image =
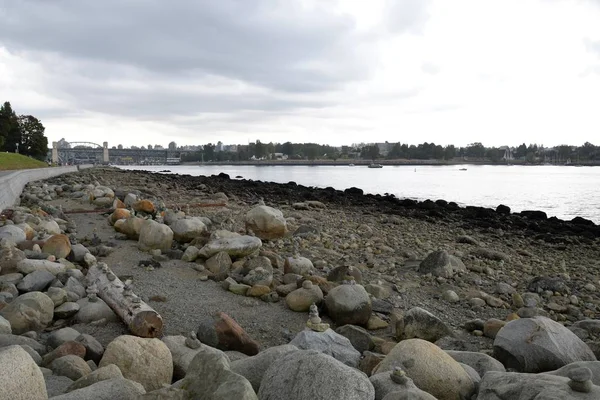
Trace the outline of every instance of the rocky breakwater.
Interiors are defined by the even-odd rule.
[[[21,197],[23,206],[3,211],[0,232],[0,369],[0,398],[21,398],[91,399],[99,393],[106,398],[307,399],[466,399],[494,400],[550,398],[591,399],[600,397],[600,347],[598,243],[590,233],[596,228],[568,232],[567,241],[528,235],[532,226],[488,227],[444,215],[380,211],[372,197],[362,199],[351,191],[346,198],[304,190],[286,200],[287,186],[232,181],[221,176],[199,181],[100,168],[29,185]],[[194,304],[195,310],[209,306],[197,300],[204,290],[217,297],[221,307],[205,317],[163,304]],[[175,333],[183,320],[192,322],[195,328]],[[121,324],[122,331],[106,331],[111,324]],[[245,323],[244,313],[252,313],[255,323]],[[181,291],[190,280],[194,281],[193,291]],[[165,294],[158,296],[151,291],[158,286]],[[260,196],[272,190],[272,199]],[[145,315],[135,324],[133,315]],[[163,282],[153,276],[160,271]],[[138,330],[139,324],[153,329]]]

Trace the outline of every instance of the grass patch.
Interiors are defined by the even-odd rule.
[[[0,152],[0,170],[10,170],[27,169],[47,167],[48,165],[47,163],[25,156],[19,154],[13,153]]]

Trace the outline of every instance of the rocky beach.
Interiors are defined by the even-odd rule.
[[[223,175],[193,177],[98,167],[28,184],[19,204],[0,213],[0,399],[353,399],[523,400],[600,398],[600,255],[600,226],[580,217],[566,222],[534,210],[515,213],[501,204],[496,209],[465,207],[443,200],[418,201],[364,193],[356,187],[343,191],[245,180]]]

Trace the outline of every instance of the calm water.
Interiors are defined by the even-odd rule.
[[[365,166],[162,166],[135,166],[123,168],[154,171],[169,170],[173,173],[195,175],[211,175],[223,172],[233,177],[240,176],[247,179],[285,183],[292,181],[307,186],[325,187],[329,186],[342,190],[353,186],[361,188],[367,193],[379,194],[390,193],[402,198],[425,199],[454,201],[463,206],[468,205],[491,207],[495,208],[498,204],[508,205],[515,212],[526,210],[543,210],[549,215],[568,220],[578,215],[600,224],[600,167],[530,166],[481,166],[466,165],[462,166],[404,166],[386,166],[381,169],[370,169]],[[459,170],[467,167],[467,171]]]

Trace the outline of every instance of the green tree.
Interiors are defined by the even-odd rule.
[[[398,142],[393,145],[387,156],[388,159],[398,159],[402,158],[402,149],[400,143]]]
[[[480,158],[484,158],[485,156],[485,152],[486,150],[482,143],[478,142],[474,142],[476,143],[469,144],[466,149],[466,155],[467,157]]]
[[[215,145],[211,143],[210,143],[203,145],[203,157],[204,161],[214,161],[215,155]]]
[[[361,158],[374,160],[378,158],[379,156],[379,147],[375,144],[371,145],[369,145],[362,148],[361,153]]]
[[[289,142],[284,142],[281,148],[281,152],[291,158],[294,154],[294,147],[293,143]]]
[[[267,150],[265,145],[259,140],[257,140],[255,144],[254,152],[254,156],[258,159],[260,159],[266,156],[266,152]]]
[[[48,140],[44,134],[45,128],[40,120],[30,115],[21,115],[18,119],[19,127],[21,134],[21,140],[18,148],[19,153],[38,159],[42,160],[47,157],[48,147]]]
[[[525,143],[522,143],[522,144],[518,146],[515,152],[515,158],[520,159],[527,156],[527,147]]]
[[[444,148],[444,159],[449,160],[450,160],[456,157],[456,149],[454,145],[449,145]]]
[[[5,102],[0,108],[0,148],[2,151],[15,152],[21,141],[21,135],[18,118],[11,106],[10,102]]]

